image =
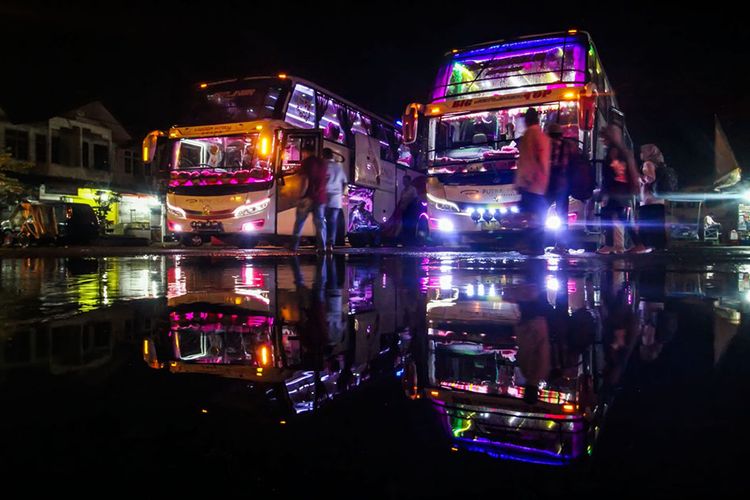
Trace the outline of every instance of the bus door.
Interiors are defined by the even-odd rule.
[[[295,130],[291,131],[284,131],[282,146],[278,153],[277,169],[276,224],[277,235],[292,235],[297,205],[302,196],[303,180],[301,173],[302,150],[311,145],[319,157],[321,152],[322,135],[319,130]],[[302,236],[314,236],[315,233],[311,216],[304,224]]]

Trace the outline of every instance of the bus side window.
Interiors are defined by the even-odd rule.
[[[321,116],[318,127],[323,130],[324,139],[335,142],[343,145],[345,141],[345,136],[343,128],[339,120],[341,104],[333,99],[318,94],[318,99],[317,104],[318,108],[318,112]]]
[[[296,84],[288,105],[285,121],[294,126],[305,129],[315,128],[315,123],[316,110],[315,103],[315,95],[314,90],[301,84]]]

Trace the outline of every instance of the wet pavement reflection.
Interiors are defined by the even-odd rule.
[[[193,469],[230,488],[281,495],[344,492],[385,497],[463,495],[486,492],[539,496],[629,490],[646,494],[664,491],[709,492],[738,487],[748,439],[743,431],[750,350],[747,315],[750,304],[750,269],[737,264],[633,266],[632,261],[489,258],[454,254],[369,256],[341,254],[327,257],[196,256],[0,259],[0,386],[7,439],[1,456],[5,472],[67,479],[81,472],[112,480],[157,472],[167,487],[177,478],[184,482]]]

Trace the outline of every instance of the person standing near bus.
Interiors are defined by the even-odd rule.
[[[555,211],[560,221],[560,226],[556,237],[555,246],[550,252],[561,255],[568,255],[568,219],[570,188],[569,184],[570,166],[578,153],[578,148],[574,141],[564,138],[562,128],[558,123],[552,123],[547,127],[547,132],[550,138],[551,154],[550,177],[548,199],[555,203]]]
[[[664,249],[666,245],[665,222],[665,200],[661,195],[662,186],[659,186],[657,180],[664,180],[667,168],[662,153],[655,144],[646,144],[641,146],[641,160],[643,161],[640,179],[640,206],[638,211],[639,227],[639,232],[644,243],[657,249]],[[668,191],[675,191],[677,186],[669,186]],[[661,181],[662,185],[667,184]]]
[[[603,195],[601,217],[601,221],[604,226],[605,245],[598,249],[597,253],[606,255],[616,253],[614,246],[614,220],[619,220],[624,226],[625,233],[630,235],[633,246],[627,253],[649,253],[652,249],[643,245],[633,217],[628,216],[629,210],[632,206],[633,197],[638,194],[638,173],[632,153],[628,150],[624,143],[621,129],[614,125],[608,125],[601,133],[604,140],[608,147],[604,160],[603,173]]]
[[[529,218],[528,227],[526,231],[524,244],[520,252],[529,255],[544,255],[544,223],[548,206],[545,196],[549,185],[550,171],[550,139],[540,128],[538,111],[529,107],[525,114],[526,131],[520,141],[518,165],[516,173],[515,184],[516,190],[521,194],[520,208]]]
[[[312,212],[316,235],[316,247],[319,252],[325,251],[326,233],[325,214],[327,197],[326,193],[327,175],[327,165],[315,153],[314,145],[307,144],[302,147],[301,154],[302,159],[301,166],[301,171],[303,178],[302,192],[304,193],[297,205],[295,222],[291,249],[295,252],[298,248],[301,232],[308,215]]]
[[[329,148],[323,148],[322,157],[327,167],[327,174],[326,193],[327,197],[326,206],[327,239],[326,252],[332,252],[336,242],[337,237],[338,219],[342,206],[342,197],[348,182],[347,176],[341,163],[334,160],[334,152]]]
[[[402,244],[407,245],[411,245],[415,243],[418,223],[420,212],[420,204],[419,193],[413,183],[412,178],[408,175],[404,175],[402,179],[402,189],[397,208],[401,215],[401,228],[399,232],[399,238]]]

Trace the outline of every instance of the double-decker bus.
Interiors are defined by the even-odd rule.
[[[559,123],[566,137],[577,141],[581,154],[599,169],[605,148],[599,134],[600,127],[615,122],[624,127],[623,118],[591,37],[585,32],[571,31],[489,42],[449,52],[439,71],[430,100],[425,104],[414,103],[407,106],[403,119],[405,143],[420,145],[428,172],[427,192],[430,238],[439,241],[450,240],[468,242],[502,243],[521,227],[518,204],[520,197],[513,185],[520,140],[525,130],[524,114],[530,106],[538,109],[542,129],[552,123]],[[571,230],[592,240],[597,239],[599,228],[594,215],[599,210],[591,200],[572,200],[567,216]],[[549,219],[548,228],[559,227],[560,220]]]
[[[296,207],[303,185],[300,170],[302,148],[312,145],[319,153],[324,146],[332,149],[337,160],[343,163],[351,183],[339,225],[340,245],[348,229],[350,211],[357,209],[358,219],[368,221],[373,228],[392,213],[399,195],[399,187],[411,160],[408,148],[401,143],[400,127],[310,82],[280,73],[277,77],[250,77],[199,84],[196,101],[188,111],[184,122],[170,128],[167,132],[153,131],[144,139],[143,154],[145,163],[153,161],[158,148],[160,166],[169,170],[166,204],[168,232],[174,233],[186,245],[199,245],[215,237],[234,240],[244,246],[253,246],[262,240],[272,243],[292,234]],[[303,230],[303,236],[314,236],[313,223],[308,219]],[[160,139],[167,141],[165,146],[157,145]]]

